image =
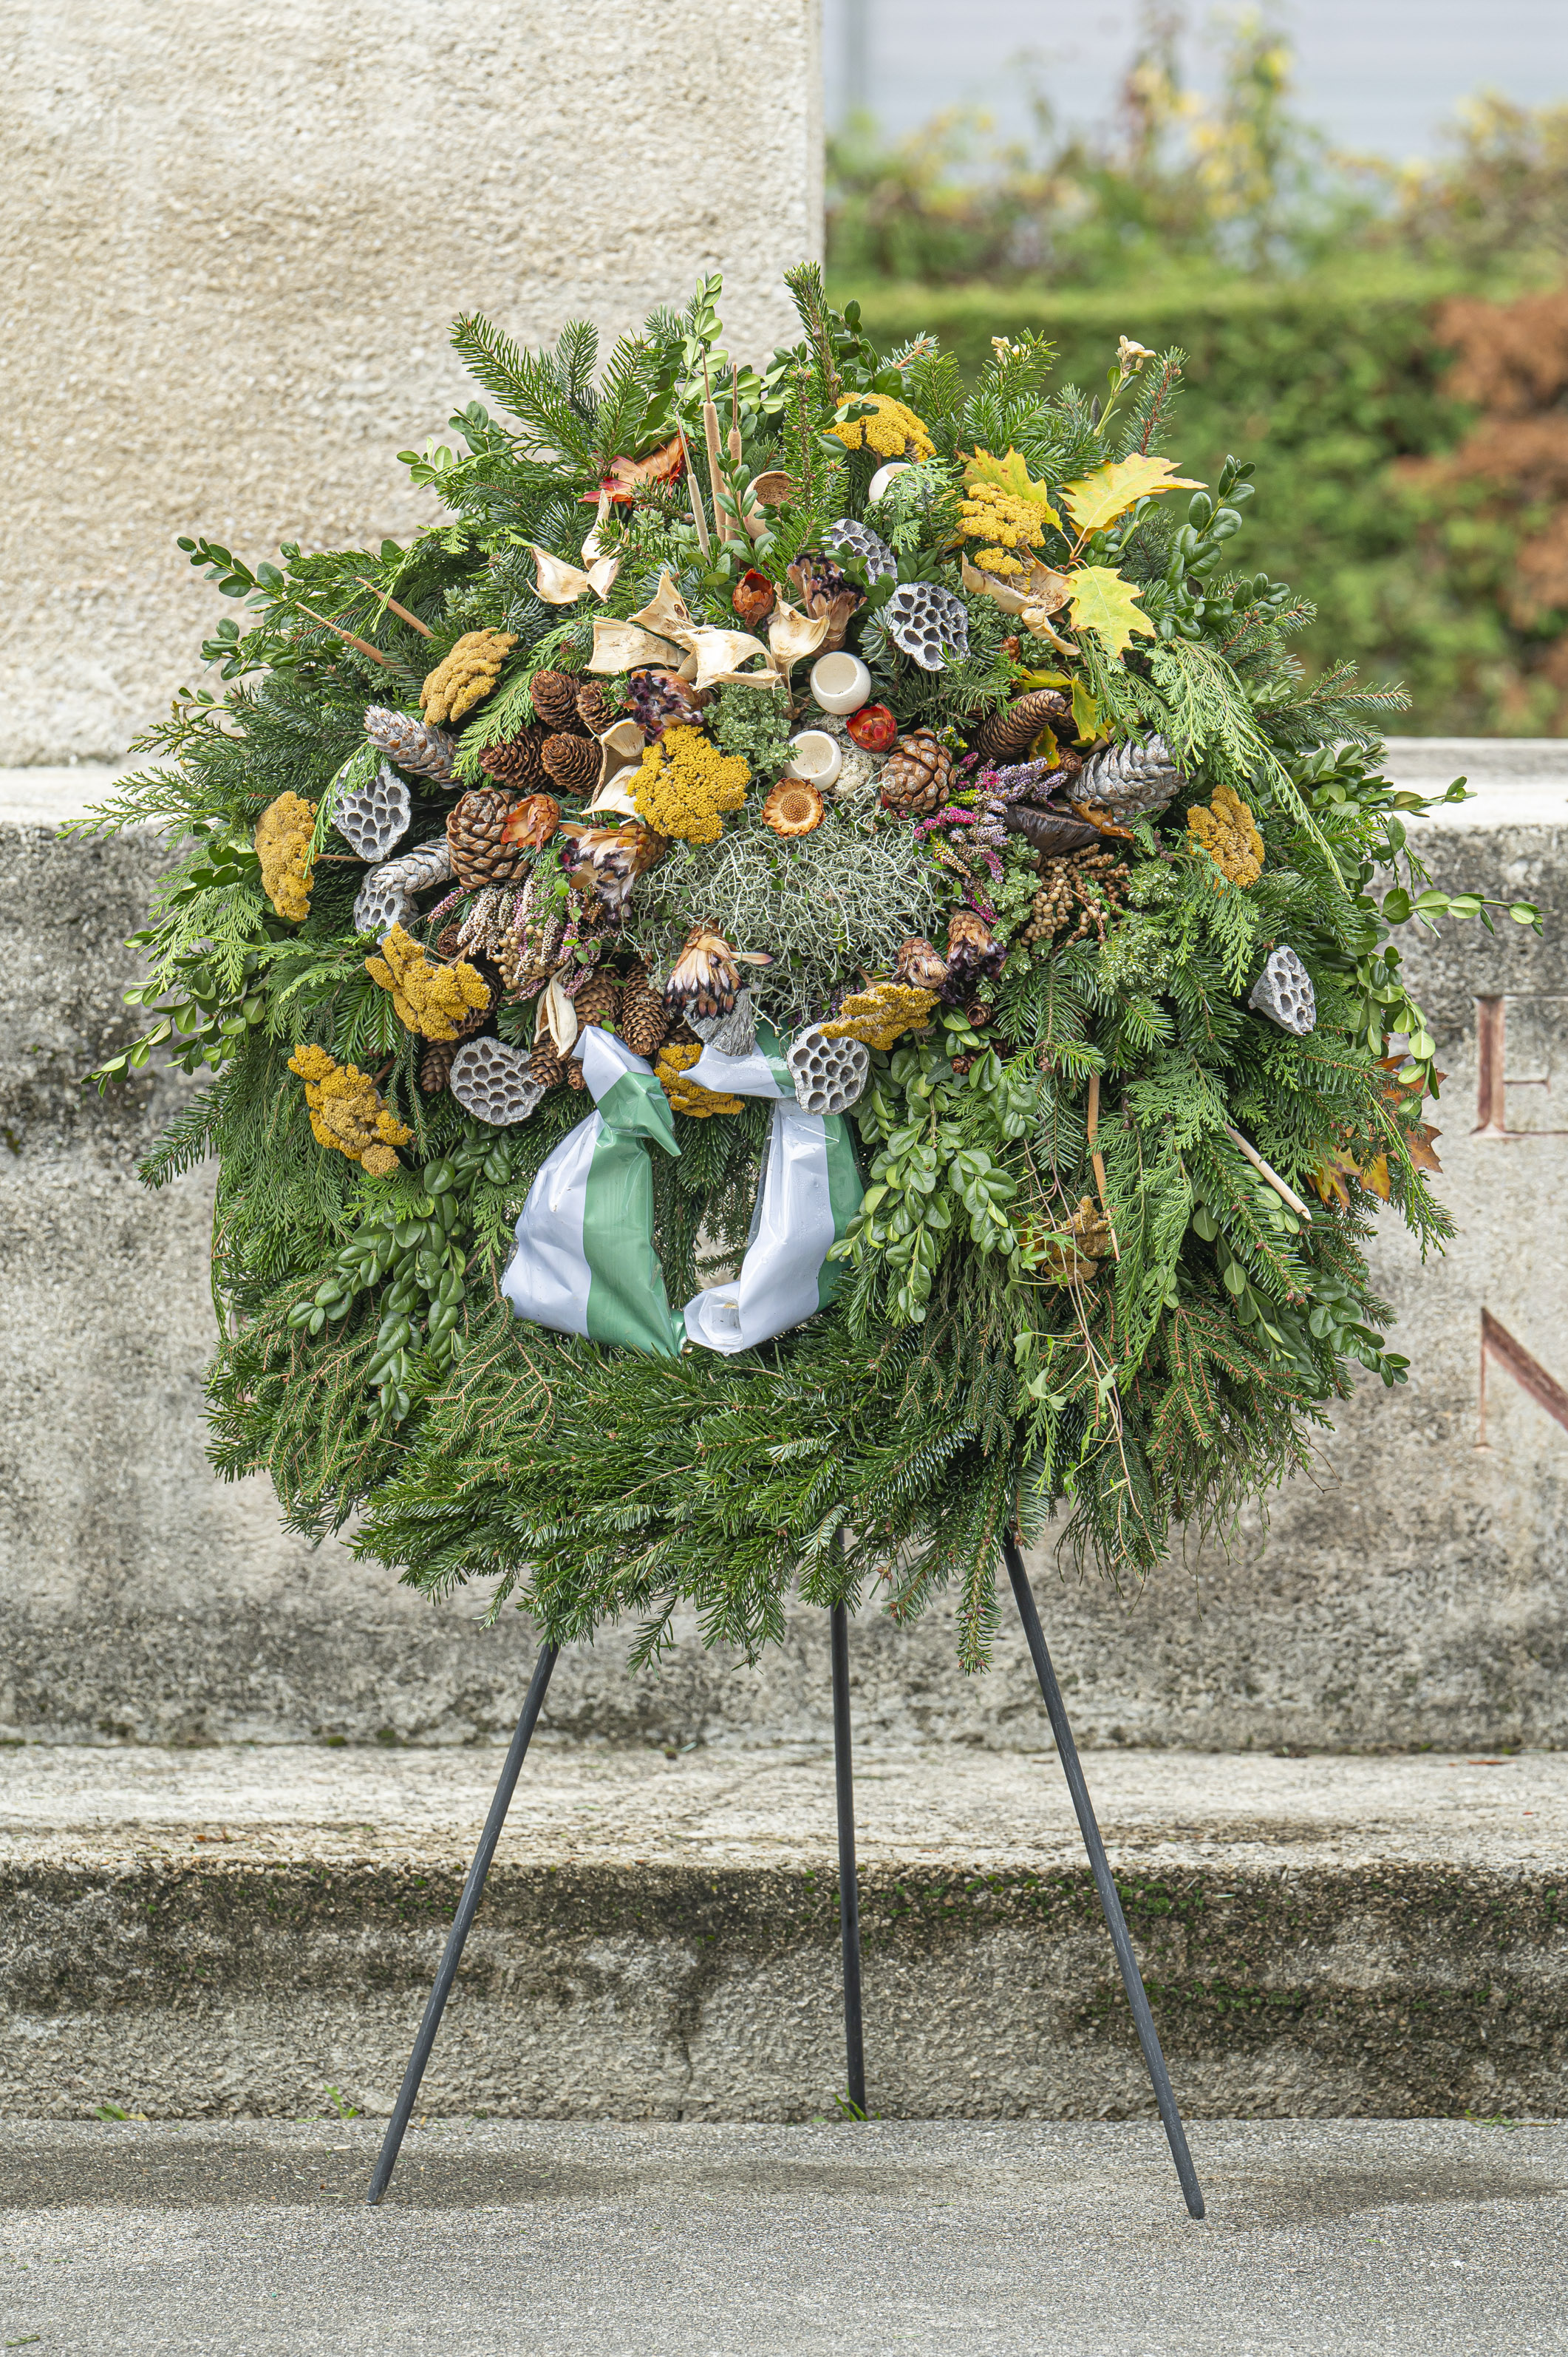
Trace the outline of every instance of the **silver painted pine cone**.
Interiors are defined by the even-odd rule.
[[[1144,748],[1130,742],[1112,746],[1090,758],[1072,782],[1071,800],[1107,809],[1112,820],[1124,824],[1131,818],[1155,815],[1165,809],[1187,781],[1164,737],[1155,735]]]

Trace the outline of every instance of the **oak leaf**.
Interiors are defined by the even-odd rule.
[[[1062,488],[1060,495],[1079,533],[1084,535],[1105,529],[1140,499],[1179,488],[1203,489],[1197,480],[1176,476],[1169,459],[1138,455],[1103,465]]]
[[[1134,633],[1155,636],[1155,627],[1134,602],[1142,591],[1112,567],[1090,565],[1069,576],[1072,587],[1070,605],[1072,623],[1076,630],[1093,629],[1112,656],[1120,656],[1131,643]]]

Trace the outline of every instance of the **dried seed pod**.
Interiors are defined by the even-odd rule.
[[[968,610],[955,593],[929,583],[918,582],[899,586],[882,609],[882,619],[895,643],[924,670],[942,670],[950,658],[961,659],[968,651]]]
[[[412,814],[412,799],[408,786],[385,761],[373,780],[348,790],[339,800],[333,821],[338,832],[362,859],[374,863],[383,860],[408,828]]]
[[[528,797],[509,811],[500,838],[505,845],[527,850],[537,850],[551,839],[559,826],[562,815],[560,804],[550,794],[539,793]]]
[[[1100,841],[1099,831],[1089,823],[1075,816],[1014,802],[1005,806],[1002,816],[1006,830],[1020,834],[1040,852],[1054,856],[1093,845]]]
[[[456,740],[444,730],[429,722],[387,706],[371,705],[364,714],[366,737],[402,770],[446,787],[455,786]]]
[[[704,1045],[712,1047],[716,1052],[735,1057],[750,1053],[757,1042],[757,1012],[750,992],[742,987],[731,1010],[706,1016],[693,1013],[688,1018],[689,1027]]]
[[[746,572],[732,593],[732,608],[745,628],[753,630],[772,613],[777,602],[777,587],[766,576],[754,568]]]
[[[456,1049],[451,1063],[448,1085],[456,1103],[474,1117],[493,1126],[517,1125],[530,1116],[544,1093],[544,1088],[532,1071],[529,1053],[492,1037],[471,1039]]]
[[[1296,1037],[1311,1035],[1316,1026],[1316,997],[1311,977],[1295,952],[1283,943],[1273,951],[1250,993],[1247,1004]]]
[[[864,570],[868,585],[884,578],[896,579],[897,567],[893,551],[880,537],[865,525],[848,518],[842,518],[829,527],[823,536],[825,543],[836,553],[859,563]]]
[[[785,1060],[793,1082],[798,1103],[807,1114],[835,1114],[848,1111],[862,1096],[870,1074],[870,1050],[861,1041],[848,1037],[826,1039],[820,1026],[812,1025],[794,1038]]]

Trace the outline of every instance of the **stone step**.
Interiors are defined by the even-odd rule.
[[[9,1752],[0,1801],[0,1935],[11,2028],[0,2061],[0,2111],[81,2119],[111,2104],[136,2116],[318,2115],[330,2097],[374,2116],[389,2110],[500,1759],[493,1749],[387,1752],[252,1747],[166,1751],[32,1746]],[[1192,2115],[1568,2113],[1568,1757],[1280,1757],[1122,1751],[1090,1758],[1090,1781],[1180,2099]],[[429,2115],[796,2120],[832,2115],[843,2077],[832,1757],[824,1747],[660,1754],[542,1740],[528,1761],[422,2097]],[[1116,2118],[1147,2115],[1150,2097],[1058,1764],[1049,1752],[865,1748],[856,1761],[870,2104],[883,2116]]]

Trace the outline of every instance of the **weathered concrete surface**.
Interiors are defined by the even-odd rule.
[[[433,2123],[412,2131],[390,2197],[373,2212],[361,2200],[375,2146],[365,2126],[16,2126],[0,2136],[0,2199],[6,2210],[0,2324],[13,2347],[36,2335],[50,2357],[101,2357],[106,2347],[179,2357],[292,2357],[301,2350],[411,2357],[458,2348],[471,2357],[817,2357],[983,2351],[1008,2357],[1560,2357],[1563,2349],[1562,2238],[1568,2134],[1560,2125],[1199,2123],[1192,2138],[1209,2212],[1200,2227],[1186,2220],[1155,2127],[822,2124],[793,2128]]]
[[[12,1755],[5,1783],[0,1908],[9,2033],[0,2046],[0,2109],[81,2119],[103,2104],[157,2116],[313,2113],[331,2088],[372,2115],[388,2111],[499,1763],[496,1752],[370,1754],[265,1750],[176,1755],[34,1747]],[[1124,1753],[1094,1761],[1095,1795],[1176,2086],[1197,2115],[1568,2112],[1568,1763],[1560,1757],[1305,1761]],[[832,1765],[828,1753],[621,1755],[542,1749],[527,1766],[421,2100],[432,2115],[799,2119],[831,2110],[842,2072]],[[874,2107],[886,2116],[1123,2117],[1147,2114],[1151,2100],[1062,1781],[1052,1758],[946,1751],[863,1757],[858,1789],[868,2072]]]
[[[1568,807],[1568,755],[1460,744],[1398,750],[1401,771],[1487,780],[1482,802],[1426,831],[1427,856],[1439,879],[1542,901],[1548,934],[1456,925],[1407,952],[1441,1040],[1443,1193],[1461,1228],[1447,1258],[1425,1265],[1385,1221],[1376,1262],[1414,1372],[1407,1391],[1363,1387],[1326,1437],[1320,1475],[1276,1501],[1271,1530],[1244,1516],[1229,1555],[1203,1548],[1128,1596],[1040,1572],[1042,1605],[1082,1741],[1098,1745],[1483,1747],[1568,1742],[1568,1432],[1496,1363],[1488,1373],[1487,1448],[1477,1449],[1482,1309],[1561,1384],[1568,1384],[1568,828],[1548,823],[1555,802]],[[119,943],[141,920],[156,856],[149,840],[62,847],[41,824],[43,789],[10,780],[16,821],[0,823],[0,927],[12,943],[0,1036],[0,1193],[8,1351],[0,1375],[0,1728],[54,1739],[186,1743],[227,1738],[463,1743],[510,1725],[527,1677],[532,1639],[515,1619],[481,1631],[478,1597],[433,1609],[335,1544],[312,1553],[283,1534],[266,1486],[214,1484],[203,1458],[199,1378],[212,1333],[205,1277],[209,1188],[197,1175],[149,1200],[132,1169],[166,1100],[146,1082],[101,1101],[79,1079],[123,1028],[119,994],[134,965]],[[691,1630],[661,1678],[629,1681],[617,1635],[562,1663],[549,1706],[554,1729],[620,1742],[817,1740],[827,1727],[828,1674],[821,1615],[800,1614],[785,1647],[754,1671],[702,1653]],[[864,1740],[1031,1745],[1039,1709],[1008,1612],[991,1675],[961,1679],[948,1615],[905,1632],[869,1617],[854,1640],[855,1717]],[[1477,998],[1503,999],[1508,1135],[1478,1137]]]
[[[440,512],[430,492],[413,490],[392,454],[424,443],[476,391],[446,345],[452,317],[475,309],[535,344],[580,315],[618,333],[720,267],[736,350],[763,355],[794,317],[779,274],[821,246],[816,0],[645,0],[638,8],[544,0],[274,0],[262,27],[189,0],[64,0],[51,9],[9,9],[0,44],[7,101],[4,262],[9,328],[0,356],[9,483],[0,576],[7,624],[0,657],[0,747],[11,763],[113,757],[198,669],[200,638],[225,607],[175,547],[177,534],[202,533],[257,562],[286,539],[326,547],[405,537]]]

